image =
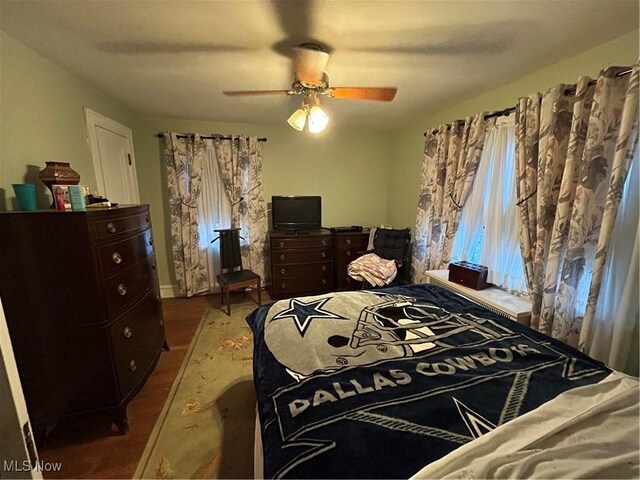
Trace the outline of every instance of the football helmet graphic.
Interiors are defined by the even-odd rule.
[[[418,302],[412,297],[367,291],[360,291],[281,300],[272,306],[265,319],[264,336],[266,344],[276,359],[284,366],[294,378],[299,379],[319,371],[333,371],[344,367],[368,365],[381,360],[400,358],[445,345],[448,337],[464,332],[474,332],[479,338],[491,338],[505,334],[476,321],[485,322],[468,314],[463,317],[426,302]]]

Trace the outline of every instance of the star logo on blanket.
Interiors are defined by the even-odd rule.
[[[292,318],[301,336],[304,336],[313,319],[340,319],[341,317],[333,313],[322,308],[332,297],[308,302],[306,303],[298,299],[291,299],[288,308],[280,312],[272,318],[272,321],[288,318]]]

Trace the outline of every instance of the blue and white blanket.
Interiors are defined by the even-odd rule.
[[[266,478],[406,478],[432,462],[501,425],[540,406],[566,390],[603,380],[611,370],[568,346],[478,306],[446,290],[430,285],[416,285],[371,291],[345,292],[283,300],[258,307],[247,319],[254,333],[254,377],[258,399],[264,456],[264,473]]]

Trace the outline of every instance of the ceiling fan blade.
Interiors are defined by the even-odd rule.
[[[378,88],[374,87],[332,87],[330,97],[344,99],[369,100],[389,102],[393,100],[397,92],[397,88],[393,87]]]
[[[294,47],[294,67],[296,79],[301,82],[308,85],[318,85],[323,79],[323,75],[329,59],[329,54],[318,49],[301,47]]]
[[[223,94],[229,96],[248,96],[269,95],[292,95],[293,93],[289,90],[258,90],[256,91],[223,91]]]

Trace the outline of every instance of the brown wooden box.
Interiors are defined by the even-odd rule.
[[[459,262],[453,262],[449,264],[449,281],[451,281],[476,290],[482,290],[492,285],[486,282],[488,271],[487,267],[480,265],[464,261]]]

